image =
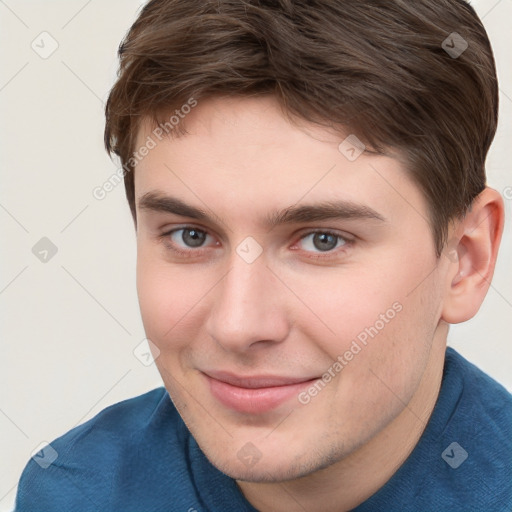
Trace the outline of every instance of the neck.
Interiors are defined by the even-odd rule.
[[[448,325],[439,325],[432,347],[429,359],[416,393],[398,416],[366,444],[344,459],[324,469],[296,480],[284,482],[268,483],[236,482],[249,502],[261,512],[279,512],[308,511],[337,512],[350,510],[362,503],[377,491],[390,479],[411,453],[421,437],[436,403],[440,388],[444,363]]]

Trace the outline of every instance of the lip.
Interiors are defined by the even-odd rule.
[[[222,405],[238,412],[248,414],[260,414],[270,411],[299,394],[302,389],[318,379],[318,377],[312,378],[308,377],[300,378],[276,376],[239,376],[226,372],[202,372],[208,382],[211,393]]]

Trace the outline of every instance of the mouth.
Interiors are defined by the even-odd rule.
[[[272,410],[293,398],[297,397],[301,390],[319,379],[309,377],[299,378],[276,376],[238,376],[225,372],[202,372],[209,385],[210,392],[216,400],[229,409],[246,414],[261,414]]]

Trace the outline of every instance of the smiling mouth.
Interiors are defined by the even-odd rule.
[[[211,372],[203,374],[207,381],[211,393],[216,400],[229,409],[246,414],[261,414],[272,410],[293,398],[298,396],[301,390],[316,381],[319,377],[294,378],[275,376],[254,376],[240,377],[224,372]]]

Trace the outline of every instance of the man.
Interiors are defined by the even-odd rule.
[[[145,6],[120,48],[120,72],[106,106],[106,147],[121,158],[128,199],[137,231],[139,301],[146,334],[165,387],[115,405],[50,444],[59,456],[44,469],[31,460],[20,481],[16,510],[324,511],[367,511],[510,510],[512,506],[512,398],[506,390],[446,345],[449,326],[475,316],[490,285],[503,227],[504,208],[500,194],[485,185],[485,160],[497,123],[497,84],[492,53],[485,31],[472,8],[463,1],[252,1],[154,0]]]

